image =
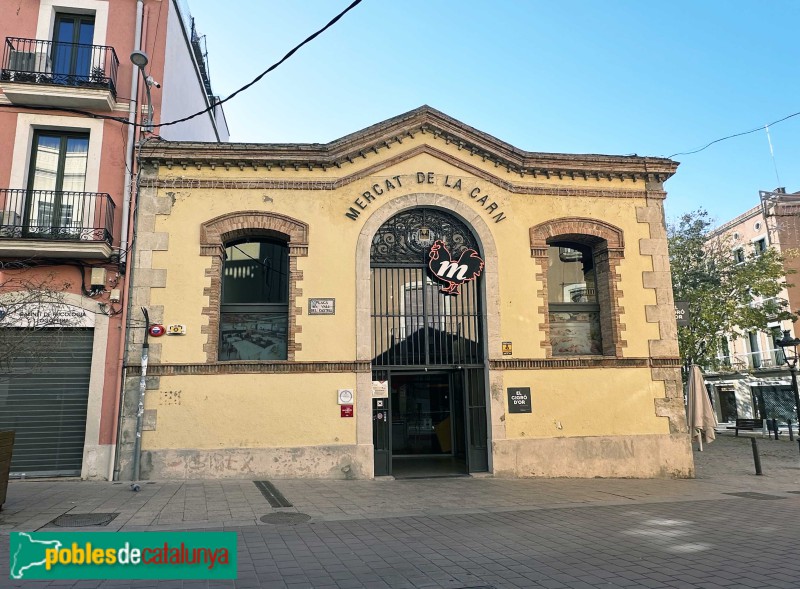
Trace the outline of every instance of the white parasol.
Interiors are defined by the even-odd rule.
[[[703,442],[710,443],[715,439],[715,428],[717,424],[717,420],[706,390],[703,377],[699,366],[693,364],[690,368],[687,390],[687,421],[692,440],[698,439],[699,451],[703,451]]]

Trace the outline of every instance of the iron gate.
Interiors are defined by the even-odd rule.
[[[785,423],[789,420],[795,421],[797,413],[793,390],[790,385],[763,385],[752,387],[756,409],[758,416],[765,419],[776,419],[781,423]]]
[[[441,211],[430,209],[415,209],[397,215],[385,223],[374,236],[371,251],[372,317],[373,367],[426,366],[483,366],[481,299],[478,280],[462,283],[459,295],[443,294],[443,285],[432,277],[428,253],[435,240],[442,240],[448,249],[443,253],[455,261],[467,250],[479,251],[475,238],[463,223]]]
[[[454,262],[472,249],[479,256],[479,244],[467,226],[444,211],[418,208],[400,213],[387,221],[374,235],[371,248],[371,268],[373,380],[391,381],[393,374],[407,374],[416,370],[443,370],[450,374],[451,388],[462,395],[459,405],[463,417],[455,421],[462,433],[456,432],[466,447],[466,459],[469,472],[487,471],[488,467],[488,441],[483,332],[483,305],[479,280],[470,280],[460,284],[458,294],[443,293],[444,284],[435,278],[428,252],[437,240],[445,244],[440,254]],[[373,440],[375,451],[375,475],[390,474],[392,449],[390,404],[382,405],[376,400],[373,405]]]

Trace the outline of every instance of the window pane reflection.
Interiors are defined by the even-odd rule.
[[[551,245],[548,249],[548,273],[547,278],[549,309],[550,339],[553,356],[590,355],[603,354],[601,334],[600,309],[598,302],[596,286],[596,272],[591,248],[581,244],[567,242]]]
[[[236,313],[222,312],[220,319],[220,360],[287,360],[287,313]]]
[[[548,293],[550,302],[567,303],[597,303],[596,293],[595,272],[591,251],[586,248],[579,249],[570,247],[560,246],[549,248]]]
[[[549,313],[552,352],[554,356],[559,355],[575,355],[602,354],[602,344],[600,334],[600,315],[598,311],[580,311],[576,312],[553,312]]]

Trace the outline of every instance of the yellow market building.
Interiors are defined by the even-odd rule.
[[[141,478],[359,478],[481,473],[505,477],[692,477],[694,468],[684,411],[663,209],[664,183],[678,168],[672,160],[633,156],[547,154],[523,151],[426,106],[326,144],[215,144],[153,141],[142,147],[133,257],[132,320],[144,306],[151,321],[145,379],[140,361],[146,329],[128,328],[118,472],[123,479],[133,476],[137,423],[141,431]],[[137,420],[139,388],[145,389],[142,417]]]

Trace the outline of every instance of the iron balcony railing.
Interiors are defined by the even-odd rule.
[[[0,240],[4,238],[21,239],[49,239],[63,241],[72,241],[76,240],[112,243],[115,204],[108,193],[96,193],[15,189],[0,189]]]
[[[776,349],[764,350],[746,353],[740,353],[718,357],[703,367],[706,372],[743,372],[752,370],[781,368],[784,362],[783,351],[777,347]]]
[[[117,76],[119,62],[113,47],[9,37],[5,40],[1,69],[0,80],[7,81],[80,87],[109,89],[116,98]]]

